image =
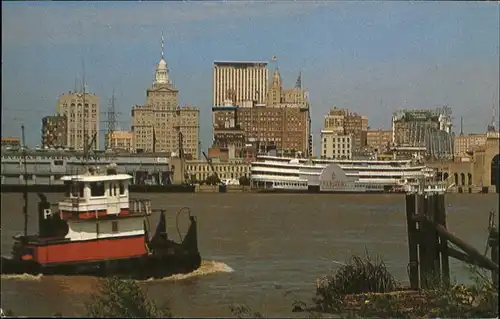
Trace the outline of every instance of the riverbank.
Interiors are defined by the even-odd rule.
[[[162,193],[223,193],[225,192],[221,192],[218,185],[203,185],[178,184],[174,185],[131,185],[130,188],[131,193],[153,193],[151,194]],[[482,188],[474,186],[466,187],[454,187],[447,190],[447,193],[452,194],[495,194],[495,186]],[[66,189],[65,185],[34,185],[32,184],[27,186],[28,193],[64,193]],[[264,193],[270,194],[274,193],[278,194],[283,192],[278,191],[274,192],[270,191],[264,192],[261,190],[253,189],[249,186],[235,185],[227,185],[225,193]],[[2,185],[0,193],[24,193],[25,185]],[[366,193],[366,195],[372,194],[375,195],[398,194],[399,193]],[[302,192],[298,191],[298,194],[302,193],[307,194],[307,190]],[[330,193],[317,193],[320,194],[332,194]]]

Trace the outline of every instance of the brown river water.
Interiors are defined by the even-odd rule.
[[[154,208],[166,208],[169,236],[176,238],[175,215],[185,205],[198,217],[199,247],[204,260],[201,268],[190,274],[140,282],[151,298],[161,305],[168,305],[175,316],[231,316],[229,305],[244,304],[268,316],[291,316],[293,296],[308,301],[314,295],[316,278],[327,275],[353,254],[364,254],[366,250],[372,255],[380,255],[398,280],[406,283],[408,258],[404,195],[359,195],[269,194],[143,194],[134,196],[152,199]],[[90,277],[36,276],[21,275],[1,277],[1,300],[3,309],[12,309],[16,315],[32,316],[49,315],[59,312],[66,316],[85,315],[84,302],[96,289],[97,279]],[[498,217],[498,194],[450,194],[446,196],[448,229],[481,251],[485,250],[489,211],[495,211]],[[13,235],[21,232],[23,227],[22,208],[22,194],[1,194],[1,240],[2,256],[10,253]],[[468,282],[468,270],[463,264],[451,261],[452,277],[461,282]],[[37,195],[30,194],[30,231],[35,233]],[[188,223],[187,217],[179,219],[181,232],[186,230]],[[49,201],[55,202],[61,197],[48,194]],[[157,225],[153,219],[152,229]]]

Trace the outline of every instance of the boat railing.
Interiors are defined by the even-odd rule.
[[[129,201],[129,210],[131,215],[151,215],[152,210],[151,207],[151,200],[147,199],[132,199],[132,197]]]

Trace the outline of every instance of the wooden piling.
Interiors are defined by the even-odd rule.
[[[432,277],[435,281],[435,283],[441,283],[441,273],[439,245],[439,236],[435,228],[430,226],[429,228],[431,236],[430,237],[430,241],[432,242],[431,253],[430,258],[432,258]],[[429,196],[430,202],[428,206],[430,210],[428,214],[431,222],[435,223],[439,218],[439,198],[440,194],[434,193]]]
[[[490,247],[491,253],[491,260],[498,265],[499,263],[499,250],[498,252],[499,245],[498,240],[499,242],[499,236],[498,229],[494,226],[489,229],[489,236],[488,243]],[[492,270],[492,282],[494,286],[498,288],[499,277],[499,273],[497,268],[496,270]]]
[[[419,289],[419,271],[418,248],[418,238],[417,227],[416,223],[413,218],[416,212],[416,194],[406,194],[406,204],[407,226],[408,237],[409,255],[409,261],[408,272],[410,283],[410,287],[415,290]]]
[[[450,270],[449,263],[448,246],[446,238],[442,237],[437,232],[439,239],[439,249],[441,260],[441,276],[442,280],[445,285],[449,285],[450,281]],[[443,194],[438,194],[437,213],[437,218],[436,222],[440,225],[446,228],[446,216],[445,195]]]
[[[480,252],[476,249],[451,233],[441,225],[435,224],[436,229],[439,233],[442,236],[454,244],[461,249],[471,257],[493,269],[498,271],[499,267],[498,263],[496,263],[486,257]]]
[[[420,220],[418,223],[419,234],[418,237],[418,250],[419,254],[418,258],[419,262],[419,271],[421,288],[425,289],[428,288],[429,270],[428,249],[428,241],[426,237],[428,236],[428,224],[425,219],[426,213],[426,194],[417,194],[417,215]]]
[[[436,263],[439,252],[437,242],[437,233],[432,224],[435,219],[435,193],[427,193],[425,196],[425,218],[422,223],[423,227],[421,245],[425,246],[424,256],[421,256],[421,265],[424,266],[424,272],[426,277],[425,281],[421,278],[422,282],[425,283],[423,288],[430,288],[436,281],[439,271],[437,268],[438,264]]]

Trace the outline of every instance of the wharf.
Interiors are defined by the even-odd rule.
[[[195,185],[195,187],[194,191],[197,193],[218,193],[219,191],[219,186],[217,185]],[[226,188],[226,192],[229,193],[234,193],[251,192],[250,186],[232,185],[227,185]]]

